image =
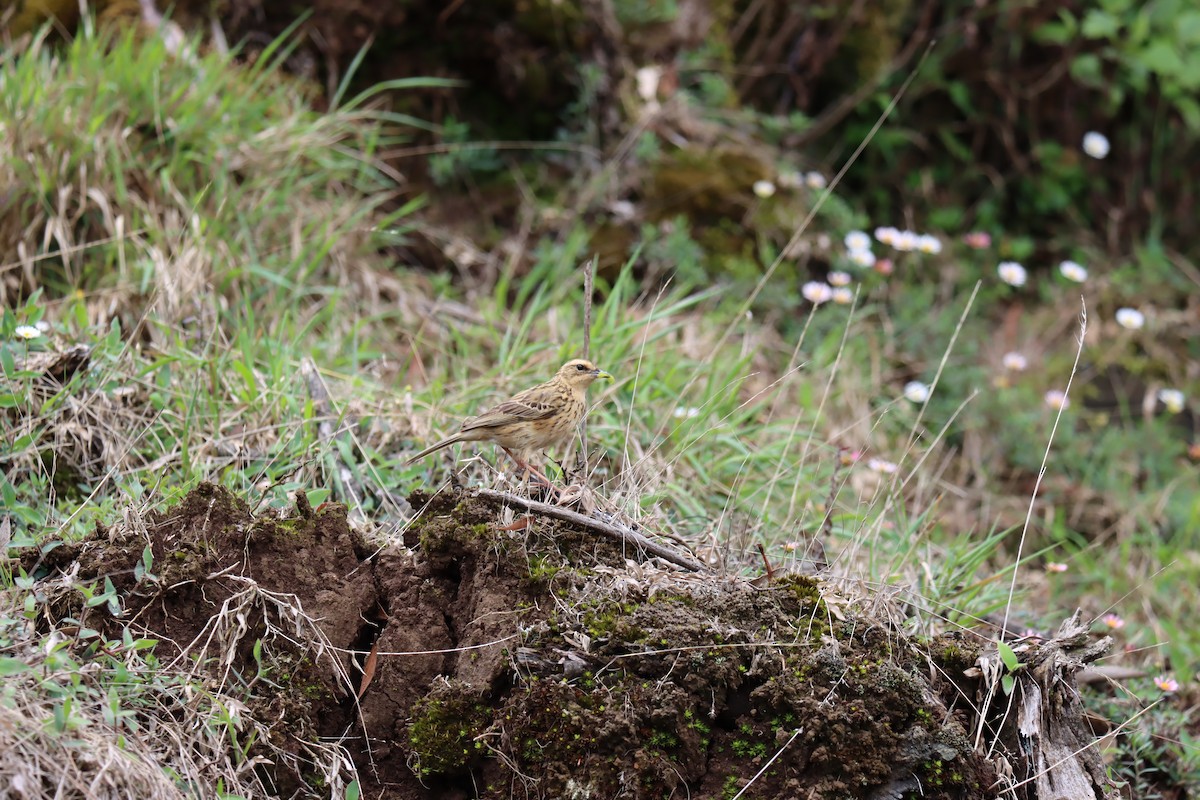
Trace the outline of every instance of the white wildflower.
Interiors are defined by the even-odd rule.
[[[909,381],[904,388],[904,394],[905,398],[914,403],[923,403],[928,400],[930,394],[930,390],[929,386],[919,381]]]
[[[1086,268],[1076,262],[1069,260],[1065,260],[1060,263],[1059,268],[1060,273],[1067,279],[1080,284],[1088,279],[1088,272]]]
[[[812,281],[804,284],[801,291],[803,297],[807,300],[815,305],[819,305],[832,299],[832,287],[823,282]]]
[[[1022,286],[1026,283],[1027,277],[1027,273],[1025,269],[1021,264],[1011,261],[1006,261],[999,264],[997,270],[1001,280],[1010,285],[1016,287]]]
[[[753,191],[755,195],[762,199],[769,198],[775,194],[776,190],[775,184],[767,180],[758,180],[753,185]]]
[[[1027,360],[1025,356],[1018,352],[1010,352],[1003,355],[1002,364],[1006,370],[1019,372],[1024,371],[1027,367]]]
[[[1175,414],[1180,413],[1184,409],[1186,398],[1184,394],[1181,390],[1170,388],[1159,389],[1157,395],[1158,399],[1170,413]]]
[[[1132,330],[1136,330],[1140,329],[1144,326],[1145,318],[1143,313],[1133,308],[1121,308],[1116,312],[1115,317],[1118,324],[1125,328]]]
[[[1084,135],[1082,144],[1082,148],[1085,153],[1095,159],[1103,159],[1110,153],[1110,142],[1102,133],[1091,131]]]

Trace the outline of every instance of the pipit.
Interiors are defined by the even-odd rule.
[[[603,378],[613,381],[613,376],[586,360],[576,359],[565,363],[548,382],[524,391],[477,416],[466,420],[458,433],[436,443],[411,457],[405,464],[411,464],[436,451],[458,442],[489,441],[498,444],[520,469],[549,484],[548,479],[529,464],[530,458],[542,450],[556,446],[567,440],[582,421],[587,411],[586,390],[596,379]]]

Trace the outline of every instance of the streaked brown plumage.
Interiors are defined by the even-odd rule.
[[[542,478],[529,464],[530,458],[543,450],[565,442],[582,421],[587,411],[586,390],[596,379],[613,377],[587,360],[577,359],[565,363],[548,382],[524,391],[477,416],[466,420],[458,433],[440,441],[411,457],[406,463],[411,464],[436,451],[458,442],[491,441],[499,445],[522,470],[526,469]]]

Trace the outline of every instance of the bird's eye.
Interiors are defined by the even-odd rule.
[[[587,368],[582,364],[576,364],[576,369],[580,371],[583,371]]]

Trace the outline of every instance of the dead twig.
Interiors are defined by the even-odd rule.
[[[670,548],[654,542],[637,532],[619,523],[601,520],[565,508],[527,499],[495,490],[481,488],[474,491],[478,497],[492,502],[514,505],[533,513],[567,522],[605,535],[631,545],[647,553],[658,557],[691,571],[701,572],[706,569],[700,562],[678,553]]]

